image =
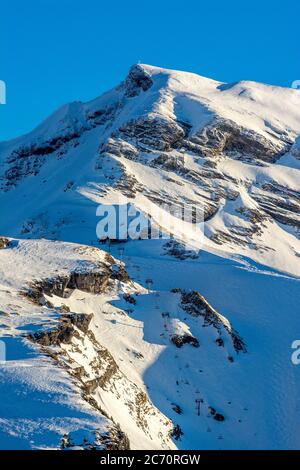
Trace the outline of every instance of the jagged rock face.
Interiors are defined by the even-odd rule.
[[[57,137],[45,142],[41,144],[35,144],[15,150],[11,153],[6,162],[9,168],[5,171],[3,179],[4,183],[3,189],[6,191],[15,186],[24,178],[30,176],[36,176],[44,164],[48,156],[56,152],[56,156],[58,159],[62,157],[67,150],[66,145],[77,146],[79,134],[77,133],[76,133],[62,137]]]
[[[171,340],[175,345],[177,348],[181,348],[183,345],[188,344],[192,345],[193,347],[198,348],[199,346],[199,340],[191,335],[185,334],[183,335],[173,335],[171,336]]]
[[[180,289],[173,289],[174,293],[179,293],[181,297],[181,306],[183,310],[193,316],[202,317],[204,320],[204,326],[211,326],[217,330],[220,336],[217,340],[217,344],[221,346],[224,344],[222,338],[224,334],[230,337],[234,348],[237,353],[242,352],[247,352],[246,346],[243,340],[235,330],[231,326],[228,321],[213,308],[202,295],[195,291],[187,292]]]
[[[108,287],[111,280],[116,280],[122,282],[128,282],[129,278],[128,274],[122,265],[112,265],[112,267],[102,266],[100,271],[92,270],[84,272],[80,271],[76,271],[72,272],[68,275],[51,278],[40,281],[36,281],[31,284],[30,288],[23,292],[28,298],[37,303],[43,303],[43,295],[45,294],[49,296],[54,295],[61,297],[67,297],[72,290],[76,289],[94,294],[99,294],[104,292]],[[113,269],[114,266],[117,269]]]
[[[0,237],[0,249],[5,249],[8,245],[9,247],[9,239],[8,239],[4,237]]]
[[[176,240],[171,240],[167,242],[166,242],[164,246],[164,249],[165,253],[176,258],[181,260],[192,259],[197,259],[198,255],[195,251],[189,250],[181,244],[175,241]]]
[[[73,272],[65,276],[59,276],[56,278],[52,278],[41,281],[36,281],[25,293],[26,296],[37,303],[41,303],[43,298],[43,294],[49,295],[53,294],[62,297],[68,296],[69,290],[78,289],[87,292],[98,294],[104,291],[108,285],[110,278],[110,272],[108,269],[106,273],[77,272]]]
[[[142,149],[146,147],[150,147],[150,149],[155,150],[168,151],[181,139],[185,136],[185,130],[175,121],[164,119],[154,116],[148,115],[150,116],[143,116],[136,120],[128,122],[118,130],[116,136],[120,136],[123,140],[130,139],[134,139],[138,148]]]
[[[151,80],[150,75],[146,73],[144,69],[138,65],[131,68],[125,82],[125,96],[130,97],[134,97],[138,95],[141,91],[147,91],[153,85],[153,81]]]
[[[86,127],[92,127],[92,128],[105,125],[112,121],[115,117],[121,104],[119,103],[114,103],[114,104],[106,106],[103,108],[98,109],[89,111],[87,111],[86,115],[87,121],[89,125]]]
[[[164,118],[151,116],[144,116],[121,127],[111,136],[123,140],[130,139],[130,142],[134,141],[136,147],[141,150],[145,150],[145,147],[152,150],[170,151],[176,149],[184,149],[200,156],[211,157],[216,157],[223,155],[251,162],[258,160],[273,163],[289,150],[293,142],[283,140],[275,144],[266,138],[255,132],[239,126],[232,121],[217,118],[198,132],[192,133],[189,123]],[[111,151],[111,148],[105,147],[106,151]],[[136,150],[132,150],[132,154],[136,154]],[[126,143],[133,149],[132,144]],[[117,145],[113,141],[112,144]]]
[[[120,128],[103,148],[101,152],[115,155],[120,158],[127,158],[131,160],[139,161],[139,151],[150,152],[162,151],[163,153],[153,159],[143,159],[143,164],[148,164],[152,167],[157,167],[182,176],[184,180],[191,181],[209,193],[211,189],[211,178],[215,179],[214,194],[219,200],[224,197],[230,200],[238,195],[238,190],[228,190],[228,177],[212,167],[210,159],[219,158],[221,155],[251,163],[255,162],[259,165],[276,162],[291,146],[291,142],[285,140],[274,143],[260,135],[245,128],[238,127],[234,122],[217,119],[197,133],[189,136],[190,128],[186,125],[170,120],[163,120],[155,117],[147,118],[143,117]],[[278,221],[285,224],[298,226],[297,215],[299,208],[294,202],[295,192],[284,194],[284,188],[277,192],[292,198],[291,202],[280,203],[279,199],[272,205],[272,188],[278,184],[272,183],[263,185],[263,190],[270,193],[264,197],[254,196],[260,191],[254,187],[252,193],[254,198],[259,204],[262,212],[257,216],[263,218],[264,211]],[[207,158],[207,165],[197,171],[186,168],[184,158],[172,157],[172,150],[176,149],[189,151],[198,156]],[[204,220],[209,220],[218,212],[218,204],[204,200]],[[130,198],[139,192],[145,193],[145,189],[140,185],[131,183],[131,177],[127,175],[127,188],[122,185],[116,186],[127,190],[131,188]],[[232,183],[237,184],[233,178]],[[154,199],[150,193],[149,198]],[[273,205],[274,211],[269,207]],[[215,237],[216,242],[219,237]]]
[[[118,425],[112,425],[106,433],[99,431],[84,431],[74,432],[64,436],[61,441],[61,450],[87,450],[91,451],[100,450],[106,450],[110,451],[115,450],[130,450],[130,444],[127,435],[122,431]]]
[[[300,191],[295,191],[274,182],[264,184],[261,188],[255,189],[252,194],[253,198],[258,202],[261,208],[278,222],[287,225],[295,227],[299,230],[300,228]]]
[[[237,126],[234,122],[229,120],[215,119],[212,123],[202,129],[200,133],[196,133],[183,142],[179,142],[179,145],[193,152],[206,157],[214,157],[222,154],[231,157],[251,162],[258,160],[273,163],[289,150],[292,142],[279,142],[275,145],[267,139],[260,135],[245,128]]]
[[[63,343],[67,344],[71,343],[73,337],[76,336],[76,331],[75,327],[82,331],[84,333],[88,333],[88,328],[93,316],[92,314],[88,315],[80,314],[72,314],[68,315],[63,315],[60,317],[61,321],[57,328],[55,328],[48,330],[37,332],[29,336],[32,341],[40,344],[43,346],[57,346]]]

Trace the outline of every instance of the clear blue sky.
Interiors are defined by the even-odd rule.
[[[286,0],[282,2],[263,0],[248,2],[237,1],[163,0],[103,0],[2,0],[0,14],[0,39],[1,49],[0,78],[7,83],[7,105],[0,105],[0,141],[29,131],[64,102],[92,99],[121,81],[132,64],[139,61],[168,68],[190,71],[226,82],[231,82],[243,79],[253,80],[290,87],[291,82],[300,78],[300,43],[299,38],[300,0]]]

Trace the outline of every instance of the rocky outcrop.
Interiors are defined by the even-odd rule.
[[[166,255],[172,256],[176,258],[181,260],[192,259],[197,259],[199,256],[197,251],[187,249],[183,244],[181,244],[175,240],[170,240],[164,244],[163,248]]]
[[[198,348],[200,345],[198,339],[191,335],[187,334],[182,335],[178,334],[174,334],[170,338],[172,342],[177,348],[181,348],[183,345],[188,344],[196,348]]]
[[[147,91],[154,84],[150,76],[143,67],[137,64],[132,66],[126,79],[125,84],[125,96],[131,98],[129,97],[134,97],[138,95],[142,91]]]
[[[46,141],[42,143],[34,143],[30,145],[22,147],[18,150],[14,150],[7,159],[7,163],[13,163],[21,159],[25,159],[29,157],[35,156],[39,156],[48,155],[56,151],[60,148],[65,144],[71,141],[80,137],[80,135],[77,131],[73,133],[67,134],[64,136],[58,136]]]
[[[122,136],[123,140],[129,139],[135,143],[135,147],[141,149],[149,147],[150,149],[155,150],[167,151],[174,147],[175,143],[183,138],[186,134],[185,129],[176,122],[176,121],[149,114],[140,117],[136,120],[132,120],[121,126],[116,134],[116,137]]]
[[[191,133],[191,126],[181,121],[169,119],[156,115],[148,114],[128,122],[120,127],[112,136],[114,140],[119,139],[123,141],[122,145],[125,150],[126,146],[132,147],[131,156],[136,156],[136,148],[143,151],[156,150],[167,152],[176,149],[186,150],[200,156],[208,158],[224,155],[233,158],[256,163],[265,162],[274,163],[291,148],[292,142],[287,138],[279,136],[276,143],[260,134],[238,125],[232,121],[218,117],[213,119],[209,124],[196,133]],[[109,153],[115,153],[113,140],[110,144]],[[180,168],[171,167],[173,171]]]
[[[94,127],[106,124],[111,122],[115,117],[119,108],[121,108],[121,104],[119,103],[115,103],[115,104],[107,106],[103,108],[97,109],[92,111],[88,111],[86,115],[87,121],[91,127]]]
[[[258,203],[265,213],[269,214],[273,219],[280,223],[292,226],[300,229],[300,192],[292,190],[273,181],[264,184],[260,187],[253,189],[252,196]]]
[[[29,336],[29,339],[43,346],[57,346],[61,344],[61,343],[70,344],[74,336],[79,336],[76,332],[76,327],[84,333],[87,333],[89,325],[92,319],[93,315],[91,313],[90,315],[78,314],[73,313],[68,315],[61,315],[59,325],[55,328],[48,330],[39,331],[34,333]]]
[[[78,144],[79,132],[74,132],[61,136],[57,136],[45,141],[46,142],[33,143],[15,150],[9,155],[6,161],[8,168],[5,172],[2,178],[2,190],[7,191],[18,184],[24,177],[37,175],[44,164],[48,156],[55,153],[57,158],[62,157],[67,150],[67,148],[74,147]]]
[[[119,425],[113,423],[106,432],[98,430],[92,431],[82,430],[65,435],[61,438],[60,449],[63,450],[93,450],[91,451],[100,450],[106,450],[110,451],[115,450],[130,450],[130,443],[127,435],[121,430]]]
[[[240,207],[235,207],[235,213],[247,221],[247,223],[239,224],[238,223],[234,224],[232,223],[225,226],[224,229],[214,229],[212,234],[210,235],[210,239],[215,243],[219,245],[228,244],[235,246],[247,247],[251,246],[251,248],[261,252],[273,250],[272,248],[262,243],[259,239],[263,234],[268,222],[270,223],[272,219],[266,212],[261,210],[261,208],[251,208],[243,206],[241,202]]]
[[[189,314],[196,317],[202,317],[204,321],[203,326],[211,326],[215,328],[219,334],[221,338],[224,333],[227,333],[231,339],[234,348],[237,353],[242,352],[247,352],[246,346],[244,342],[237,332],[231,327],[230,323],[211,306],[203,296],[196,291],[192,291],[188,292],[180,289],[173,289],[172,292],[180,294],[180,305],[183,310]]]
[[[76,289],[96,294],[102,293],[108,286],[110,278],[110,272],[108,271],[103,273],[102,270],[100,273],[82,272],[73,272],[68,275],[61,275],[53,278],[45,279],[41,281],[36,281],[31,284],[30,288],[23,292],[25,295],[34,302],[40,304],[44,304],[44,294],[49,296],[54,295],[61,297],[68,297],[71,290]]]
[[[94,294],[101,294],[107,289],[111,281],[129,282],[129,277],[123,265],[112,264],[108,266],[104,264],[100,267],[83,271],[74,271],[65,275],[61,275],[51,278],[33,282],[28,289],[24,290],[22,294],[37,304],[45,304],[44,294],[49,296],[54,295],[61,297],[68,297],[69,293],[75,289]]]
[[[292,144],[290,140],[278,140],[276,144],[270,139],[268,139],[262,135],[255,132],[239,126],[231,120],[227,120],[220,118],[215,118],[210,124],[206,126],[199,132],[180,142],[180,146],[194,153],[208,157],[212,157],[223,154],[230,157],[252,162],[259,160],[266,162],[274,162],[280,158],[284,153],[288,151]]]
[[[8,247],[10,243],[10,240],[8,238],[4,237],[0,237],[0,249],[4,249]]]
[[[119,137],[110,137],[101,147],[99,152],[100,156],[107,154],[114,155],[118,157],[124,157],[130,160],[138,160],[138,150],[134,145]]]
[[[110,428],[107,433],[104,433],[100,435],[100,440],[105,450],[130,450],[130,444],[128,436],[122,431],[119,425],[115,425],[115,426]]]

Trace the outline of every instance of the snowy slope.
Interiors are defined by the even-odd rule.
[[[96,256],[88,249],[83,250],[67,244],[42,241],[36,242],[23,242],[16,240],[10,240],[8,248],[1,250],[0,284],[1,338],[6,348],[6,362],[1,363],[0,382],[1,406],[0,433],[0,449],[46,449],[59,448],[65,435],[77,436],[79,445],[86,436],[94,445],[95,433],[105,436],[107,432],[115,429],[115,424],[109,419],[101,415],[84,400],[79,387],[64,369],[58,367],[51,358],[46,356],[28,339],[28,335],[41,328],[56,324],[59,313],[45,305],[34,304],[25,294],[30,288],[31,281],[36,281],[52,274],[63,276],[70,271],[86,269],[86,266],[94,267],[101,259],[101,252]],[[99,438],[99,448],[105,448],[104,444]]]
[[[167,433],[172,430],[171,422],[164,416],[147,400],[142,381],[137,384],[127,376],[127,371],[116,365],[116,370],[109,376],[115,365],[114,356],[102,345],[103,331],[98,339],[82,318],[72,314],[81,313],[87,314],[88,323],[98,310],[104,314],[104,309],[111,309],[107,302],[127,292],[144,293],[144,289],[130,282],[120,269],[122,265],[98,249],[60,242],[36,241],[24,241],[12,239],[6,248],[1,250],[1,265],[0,278],[1,292],[2,338],[7,348],[8,361],[3,364],[0,392],[3,396],[9,392],[10,402],[8,407],[6,400],[2,400],[6,407],[0,425],[2,434],[6,428],[8,436],[2,438],[1,448],[5,448],[15,438],[18,447],[23,445],[27,438],[26,448],[31,447],[38,448],[42,446],[58,447],[66,434],[73,438],[73,433],[104,433],[119,424],[132,423],[128,430],[131,446],[148,448],[173,447]],[[101,382],[101,399],[97,400],[97,415],[90,391],[91,381],[97,377]],[[68,371],[73,380],[52,364],[32,346],[36,343],[42,345],[42,352],[53,358],[56,364]],[[145,398],[144,410],[139,410],[138,417],[134,410],[136,401],[141,397]],[[95,299],[84,309],[78,310],[86,296]],[[113,355],[123,354],[120,343]],[[25,395],[24,401],[19,403],[17,396],[21,393]],[[122,409],[120,416],[112,411],[114,407]],[[46,403],[44,408],[39,411],[39,403]],[[44,415],[42,430],[38,423]],[[71,332],[68,317],[75,328]],[[55,333],[50,339],[46,336],[50,331]],[[118,314],[126,318],[125,313],[119,310]],[[19,404],[14,410],[14,401]],[[124,393],[124,404],[120,405]],[[57,330],[61,336],[55,336]],[[104,406],[105,399],[109,404]],[[113,421],[108,417],[113,415]]]
[[[120,447],[143,448],[298,448],[299,442],[297,390],[299,386],[297,369],[291,362],[291,344],[296,339],[299,322],[300,228],[300,171],[299,154],[300,114],[298,91],[249,82],[225,84],[189,73],[175,71],[139,64],[131,68],[127,77],[120,85],[89,103],[76,102],[63,106],[28,135],[0,144],[0,234],[8,238],[0,251],[1,327],[11,360],[2,366],[0,393],[7,393],[7,383],[12,383],[10,411],[2,410],[0,423],[2,447],[59,447],[62,442],[73,448],[88,445],[103,448],[120,441]],[[110,204],[122,206],[128,204],[148,216],[164,235],[171,231],[172,239],[133,240],[120,244],[99,243],[96,228],[98,222],[97,207]],[[175,215],[168,217],[168,205],[197,209],[204,217],[198,226]],[[37,423],[42,418],[39,412],[39,402],[48,403],[42,436]],[[21,387],[24,400],[19,409],[12,408]],[[40,369],[44,375],[43,386],[38,383]],[[36,406],[28,406],[28,415],[23,411],[33,399]]]

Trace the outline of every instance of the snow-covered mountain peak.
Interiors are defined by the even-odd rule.
[[[256,122],[256,130],[264,131],[263,127],[267,128],[270,123],[264,121],[282,121],[286,128],[286,119],[291,123],[291,130],[298,134],[300,130],[299,125],[299,106],[297,106],[297,90],[273,86],[251,81],[241,81],[227,84],[197,75],[193,73],[166,69],[144,64],[138,64],[131,67],[125,83],[129,83],[136,76],[135,85],[139,87],[139,79],[143,78],[147,80],[150,89],[150,79],[159,87],[164,89],[165,93],[183,94],[209,107],[217,114],[235,120],[238,124],[242,124],[246,127],[255,125],[251,118],[261,120],[262,128]],[[238,116],[242,113],[246,114],[242,123]],[[283,108],[287,115],[281,115]]]
[[[110,91],[87,103],[75,102],[63,105],[35,129],[26,136],[5,143],[5,148],[20,145],[25,145],[25,142],[50,140],[57,135],[81,132],[92,127],[97,122],[96,118],[106,112],[108,108],[119,107],[127,109],[123,120],[146,114],[153,113],[163,117],[178,120],[184,119],[193,126],[193,131],[198,132],[210,119],[219,118],[229,120],[246,129],[250,129],[261,134],[271,140],[279,137],[286,133],[292,141],[300,133],[298,97],[297,90],[272,86],[248,81],[243,81],[227,84],[200,76],[194,73],[166,69],[144,64],[135,64],[130,68],[127,76],[123,82]]]
[[[86,103],[76,102],[63,106],[27,136],[0,145],[0,180],[2,191],[0,195],[2,206],[8,208],[3,224],[3,233],[12,236],[43,236],[83,242],[95,239],[95,205],[129,196],[136,207],[147,212],[149,205],[166,201],[171,204],[185,203],[199,207],[204,211],[206,248],[244,255],[278,269],[299,275],[300,269],[296,256],[300,251],[298,236],[299,226],[299,182],[298,144],[294,141],[300,133],[300,107],[296,106],[295,95],[297,91],[245,81],[228,85],[189,73],[165,69],[142,64],[132,66],[125,80],[118,86],[92,101]],[[84,221],[77,240],[71,233],[78,220]],[[233,210],[230,201],[234,200],[243,194],[240,205]],[[35,205],[31,205],[32,192],[41,196]],[[18,225],[12,207],[19,207]],[[77,204],[78,198],[85,201],[85,207]]]
[[[2,399],[4,420],[0,420],[1,441],[17,448],[151,448],[158,449],[225,448],[300,447],[296,416],[299,375],[290,361],[289,349],[299,322],[300,230],[300,113],[297,91],[245,81],[226,84],[189,73],[136,63],[119,85],[88,103],[75,102],[63,106],[26,136],[0,144],[0,308],[2,339],[7,343],[9,360],[1,372],[0,393],[10,398],[10,408]],[[108,208],[137,210],[155,227],[155,238],[147,225],[132,238],[129,229],[105,234],[98,232],[99,214]],[[195,217],[182,222],[182,208],[204,215],[195,230]],[[46,404],[39,416],[39,402]],[[176,209],[169,224],[171,208]]]

